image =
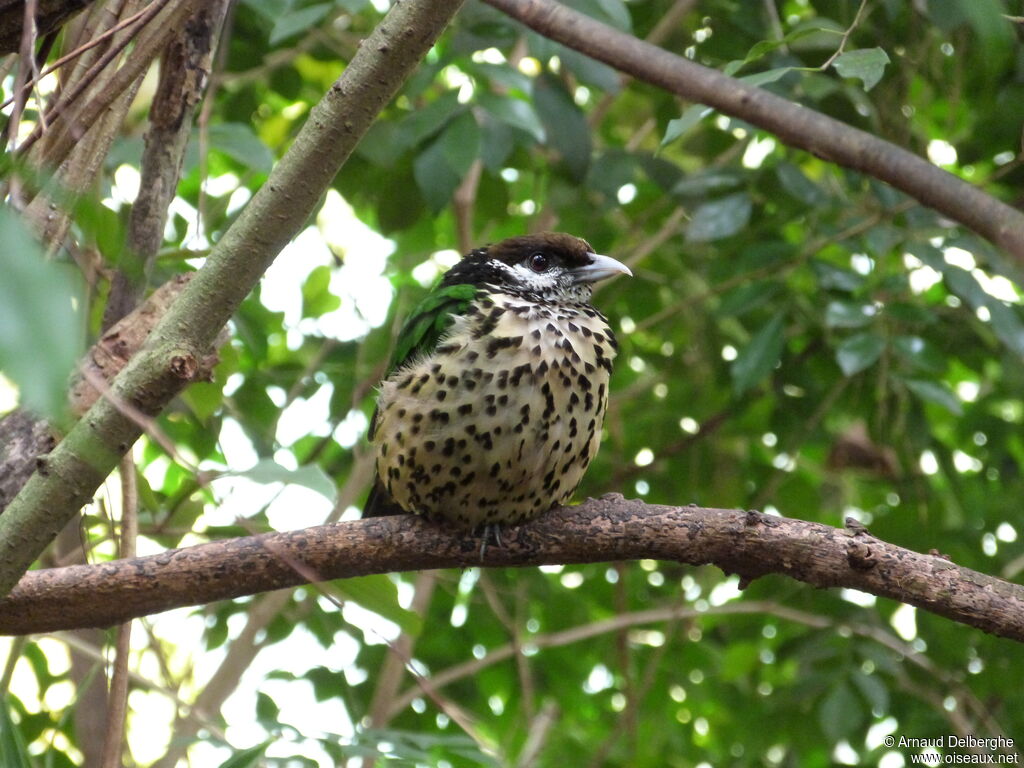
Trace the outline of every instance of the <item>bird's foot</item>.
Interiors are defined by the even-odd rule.
[[[501,524],[491,523],[485,523],[473,531],[481,536],[480,558],[483,562],[489,541],[492,539],[496,547],[502,547],[502,543],[500,534],[501,528]]]

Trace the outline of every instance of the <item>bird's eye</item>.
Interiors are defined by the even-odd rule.
[[[528,263],[532,270],[539,273],[546,271],[550,266],[550,261],[547,255],[541,252],[536,252],[529,256]]]

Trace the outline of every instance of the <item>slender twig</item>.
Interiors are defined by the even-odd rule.
[[[18,149],[18,134],[21,124],[21,120],[28,96],[34,86],[34,74],[35,62],[33,53],[36,40],[36,22],[37,0],[25,0],[18,72],[14,86],[15,100],[8,124],[8,148],[13,153]],[[21,192],[19,180],[14,176],[11,181],[9,190],[15,204],[21,205]]]
[[[537,764],[552,727],[556,724],[559,716],[559,707],[555,701],[547,701],[536,716],[531,719],[526,740],[514,768],[534,768]]]
[[[121,21],[100,35],[59,58],[48,66],[37,75],[37,79],[53,73],[66,64],[75,59],[94,47],[101,44],[120,31],[140,20],[144,20],[150,17],[153,12],[153,5],[163,6],[169,0],[153,0],[153,2],[136,13]],[[0,104],[1,110],[14,102],[15,97],[13,96]]]
[[[836,51],[818,68],[822,71],[827,70],[830,65],[843,53],[850,36],[860,22],[863,13],[867,4],[867,0],[861,0],[860,4],[853,20],[850,25],[843,33]]]
[[[108,703],[106,730],[101,768],[120,768],[127,706],[129,676],[128,669],[130,650],[131,620],[118,627],[113,672],[107,699]],[[130,454],[123,458],[120,466],[122,510],[120,553],[121,558],[134,558],[136,551],[136,541],[138,530],[138,494],[135,464]]]
[[[156,25],[146,34],[141,35],[126,64],[117,70],[101,93],[84,105],[81,113],[75,115],[76,123],[90,127],[95,120],[142,72],[155,57],[165,41],[166,27],[172,28],[189,9],[189,0],[174,0],[179,6],[170,11],[162,24]],[[125,35],[117,41],[95,62],[69,90],[61,94],[61,98],[45,115],[47,121],[52,124],[65,117],[67,111],[96,79],[103,70],[115,60],[134,39],[132,35]],[[60,158],[75,143],[65,128],[63,141],[57,143],[56,147],[47,147],[47,157],[51,163]],[[143,31],[145,26],[172,0],[159,0],[146,7],[147,14],[139,21],[138,30]],[[20,153],[26,153],[42,134],[38,126],[20,147]]]

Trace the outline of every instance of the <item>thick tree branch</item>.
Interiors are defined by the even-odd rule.
[[[388,572],[483,565],[497,567],[597,562],[650,558],[697,565],[713,564],[748,581],[775,572],[818,587],[847,587],[904,602],[994,634],[1024,642],[1024,587],[957,566],[940,556],[920,554],[876,539],[863,531],[838,529],[812,522],[767,516],[756,512],[650,505],[611,494],[575,507],[557,509],[528,524],[506,529],[500,546],[490,546],[481,562],[479,539],[409,516],[380,518],[214,542],[152,556],[94,566],[76,566],[28,573],[0,606],[0,633],[17,634],[90,626],[106,626],[146,614],[300,584],[310,572],[325,580]]]
[[[0,594],[6,594],[68,520],[86,503],[141,433],[136,419],[123,412],[122,402],[147,415],[157,414],[194,376],[198,363],[222,328],[282,248],[300,230],[322,194],[366,130],[422,58],[461,5],[461,0],[428,3],[398,2],[361,47],[340,78],[316,106],[289,149],[264,184],[215,247],[206,262],[111,388],[111,396],[100,399],[47,458],[0,518]]]
[[[551,0],[483,0],[541,34],[644,81],[668,90],[690,101],[706,105],[770,131],[786,144],[809,151],[817,156],[878,178],[981,234],[1024,264],[1024,214],[904,149],[813,110],[627,35]]]

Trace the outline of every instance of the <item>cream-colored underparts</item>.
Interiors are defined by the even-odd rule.
[[[406,510],[472,527],[486,523],[513,523],[527,519],[569,499],[598,448],[607,400],[611,361],[616,353],[606,320],[588,305],[561,306],[530,303],[509,294],[492,294],[476,303],[476,310],[457,318],[434,354],[415,361],[397,371],[382,384],[374,442],[380,479],[396,502]]]

